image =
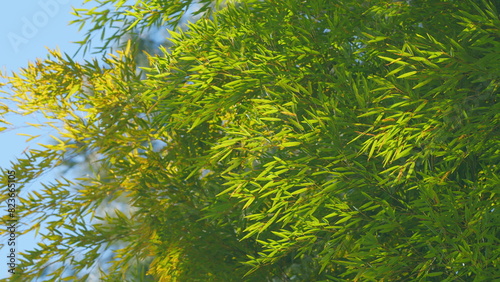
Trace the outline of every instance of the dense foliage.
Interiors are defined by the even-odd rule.
[[[31,151],[16,164],[20,179],[31,180],[79,151],[91,151],[95,157],[95,176],[48,184],[45,189],[22,199],[22,215],[29,229],[45,224],[49,229],[40,248],[24,255],[21,277],[24,281],[36,278],[42,270],[56,279],[85,280],[87,275],[102,267],[101,280],[111,281],[127,280],[138,267],[146,264],[148,273],[140,278],[163,281],[491,281],[500,276],[498,176],[500,159],[498,88],[500,84],[500,20],[495,3],[485,1],[419,0],[410,1],[368,0],[309,1],[285,0],[281,1],[249,1],[203,6],[199,13],[205,15],[185,31],[172,32],[172,48],[150,58],[150,67],[143,69],[148,78],[142,79],[133,62],[133,41],[117,55],[98,61],[79,63],[56,52],[8,78],[20,107],[26,114],[41,110],[60,134],[57,145],[46,145],[46,151]],[[130,8],[120,1],[100,1],[117,4],[114,13],[97,10],[79,11],[100,26],[122,18],[125,30],[139,26],[176,21],[191,1],[142,1]],[[126,198],[132,209],[96,213],[118,198]],[[109,265],[99,265],[102,252],[111,246],[121,246],[114,254]],[[109,42],[122,36],[118,31]]]

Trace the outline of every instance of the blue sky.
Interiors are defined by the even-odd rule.
[[[80,1],[58,0],[16,0],[3,2],[0,12],[0,72],[8,74],[18,70],[37,58],[46,58],[47,48],[53,49],[57,48],[73,56],[79,45],[70,42],[81,40],[84,34],[78,31],[78,26],[67,24],[75,18],[70,14],[73,7],[81,7]],[[39,134],[46,137],[39,141],[47,140],[50,132],[37,132],[26,125],[26,121],[38,123],[43,119],[39,116],[31,116],[21,119],[7,115],[6,119],[13,124],[9,129],[0,133],[0,168],[9,169],[10,163],[28,147],[33,148],[37,146],[35,142],[25,143],[27,137],[18,135],[18,133]],[[23,236],[17,240],[17,252],[35,247],[36,241],[33,237]],[[6,261],[7,250],[4,246],[0,252],[0,279],[8,277]],[[28,189],[38,189],[39,185],[35,183],[29,185]],[[1,202],[0,212],[5,212],[6,204]],[[0,244],[6,244],[2,237]],[[55,177],[53,173],[45,177]],[[5,187],[0,190],[5,192]],[[5,225],[0,228],[5,229]],[[77,59],[82,57],[78,55]]]
[[[76,25],[71,26],[67,24],[75,17],[71,15],[72,5],[66,0],[41,0],[37,1],[25,0],[17,0],[4,3],[0,15],[0,69],[3,73],[10,74],[13,70],[15,72],[37,58],[46,58],[47,48],[54,49],[58,48],[69,54],[74,54],[78,48],[78,45],[70,42],[80,40],[84,33],[79,33]],[[20,132],[27,133],[25,121],[14,120],[15,125],[6,132],[2,132],[0,136],[0,166],[4,168],[9,165],[9,160],[18,155],[26,148],[25,137],[16,135]]]
[[[83,40],[85,30],[78,32],[78,25],[68,25],[76,17],[71,14],[73,8],[81,8],[83,0],[78,1],[62,0],[14,0],[3,3],[0,13],[0,72],[9,75],[39,58],[43,59],[47,57],[47,49],[57,49],[69,55],[74,55],[80,46],[71,42]],[[8,115],[2,118],[13,124],[4,131],[0,132],[0,169],[9,170],[13,161],[18,157],[23,157],[22,153],[29,148],[34,149],[38,147],[37,142],[46,143],[51,139],[50,135],[56,135],[55,130],[51,132],[38,130],[26,124],[26,122],[40,124],[44,122],[42,115],[32,115],[21,118],[13,115]],[[46,172],[37,182],[26,184],[22,183],[22,179],[18,179],[18,183],[24,188],[20,196],[25,196],[30,191],[42,188],[40,182],[47,183],[58,177],[58,170]],[[40,239],[32,234],[28,234],[17,238],[16,247],[16,256],[19,257],[19,253],[35,248]],[[7,262],[8,249],[6,245],[0,248],[0,279],[9,277]],[[29,142],[25,142],[28,137],[19,135],[19,133],[43,136]],[[0,203],[0,213],[6,213],[7,203]],[[2,183],[1,193],[6,193],[6,183]],[[7,243],[4,237],[0,237],[0,246]],[[76,62],[82,59],[82,53],[74,58]],[[158,36],[166,36],[165,32],[158,32]],[[17,108],[12,104],[6,104],[12,108]],[[93,46],[97,46],[99,42],[93,42]],[[0,226],[4,231],[8,226]],[[0,97],[8,94],[1,93],[0,92]],[[91,0],[90,5],[96,5]],[[9,91],[3,87],[2,91]],[[7,103],[3,99],[0,103]],[[86,55],[87,60],[91,56]],[[39,231],[43,233],[43,228]]]

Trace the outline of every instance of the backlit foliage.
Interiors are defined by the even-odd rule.
[[[76,149],[94,152],[96,169],[102,172],[70,182],[62,179],[22,199],[22,214],[27,230],[45,224],[49,228],[43,245],[24,256],[22,277],[31,279],[46,268],[55,281],[65,276],[70,280],[85,280],[85,275],[103,267],[102,280],[121,281],[141,262],[152,260],[146,273],[156,281],[377,281],[488,281],[500,277],[499,266],[499,120],[500,19],[494,5],[488,1],[417,0],[413,1],[352,0],[324,1],[285,0],[281,1],[244,1],[222,5],[206,5],[199,12],[206,15],[184,31],[172,32],[172,48],[150,58],[152,67],[143,69],[148,79],[140,79],[132,55],[133,43],[117,55],[106,58],[104,69],[98,61],[78,63],[56,52],[8,78],[21,109],[29,113],[41,110],[58,131],[57,143],[18,159],[19,179],[32,180],[49,168],[57,166]],[[124,29],[154,23],[152,19],[174,20],[189,1],[143,1],[125,11],[122,1],[106,1],[120,5],[111,15],[136,18],[125,22]],[[119,197],[126,197],[132,209],[127,213],[116,210],[103,217],[95,212]],[[120,245],[109,266],[98,265],[100,253],[110,246]],[[98,11],[85,11],[87,17],[97,17]],[[47,268],[51,262],[59,268]]]

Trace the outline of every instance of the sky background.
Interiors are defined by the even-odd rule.
[[[38,58],[46,58],[47,48],[60,50],[70,55],[74,54],[79,46],[71,42],[82,40],[85,31],[78,32],[78,26],[67,24],[76,18],[71,13],[72,7],[79,8],[81,1],[56,0],[15,0],[3,2],[0,12],[0,71],[5,74],[10,74],[19,70],[19,68],[27,66],[29,61],[34,61]],[[43,142],[49,140],[51,132],[38,132],[26,124],[26,122],[37,123],[43,122],[42,116],[29,116],[22,119],[9,114],[5,119],[13,124],[6,130],[0,133],[0,168],[8,170],[16,157],[22,156],[22,152],[28,148],[37,148],[36,141],[27,143],[27,137],[18,135],[20,133],[43,135],[37,142]],[[32,234],[17,239],[16,248],[17,253],[34,248],[37,241]],[[0,279],[8,277],[7,256],[7,245],[0,249]],[[41,189],[40,185],[32,182],[20,195],[25,195],[28,190]],[[6,213],[7,203],[0,203],[0,212]],[[54,177],[58,172],[54,171],[45,175],[45,179]],[[3,182],[1,192],[5,192],[6,184]],[[0,238],[0,244],[5,244],[6,240]],[[81,59],[83,55],[79,54],[76,59]],[[8,94],[0,94],[1,97]],[[3,230],[7,226],[1,226]],[[4,92],[9,90],[3,88]],[[19,183],[23,181],[18,178]]]
[[[78,31],[78,25],[69,25],[69,22],[77,18],[70,13],[76,8],[95,6],[93,0],[85,6],[81,4],[84,0],[16,0],[5,2],[0,11],[0,72],[7,76],[27,66],[29,62],[35,62],[37,58],[45,59],[48,53],[47,49],[58,49],[62,52],[72,56],[77,52],[79,45],[71,42],[81,41],[84,37],[86,30]],[[12,167],[11,163],[18,157],[23,157],[23,151],[38,148],[37,142],[46,144],[52,140],[51,135],[57,136],[55,129],[51,132],[46,129],[39,130],[25,123],[43,124],[45,120],[41,114],[25,116],[21,118],[16,115],[8,114],[2,118],[11,123],[6,130],[0,132],[0,173],[6,174]],[[18,183],[22,188],[21,196],[25,197],[30,191],[43,189],[41,183],[48,183],[59,176],[58,170],[52,170],[47,172],[35,182],[27,184],[23,183],[21,179],[17,179]],[[22,252],[35,248],[40,239],[32,233],[17,237],[16,248],[16,257]],[[8,249],[7,242],[4,237],[0,237],[0,279],[9,277],[7,262]],[[149,35],[149,38],[157,38],[160,43],[167,35],[167,30],[160,28]],[[41,137],[26,143],[27,137],[18,134],[41,135]],[[0,216],[4,216],[7,212],[7,203],[0,203]],[[0,193],[5,193],[8,183],[1,183]],[[84,58],[81,51],[77,56],[73,57],[75,61],[80,61]],[[15,104],[6,104],[12,109],[17,109]],[[100,43],[93,40],[93,46],[99,46]],[[195,21],[196,17],[186,17],[191,21]],[[198,6],[193,5],[191,11],[197,10]],[[85,59],[90,59],[92,55],[86,54]],[[0,98],[10,94],[0,93]],[[5,88],[0,88],[1,92],[10,90]],[[8,226],[0,226],[4,231]],[[0,103],[7,103],[3,99]],[[42,228],[39,233],[44,233]]]

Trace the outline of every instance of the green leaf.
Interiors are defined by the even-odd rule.
[[[281,144],[281,146],[286,147],[293,147],[298,146],[302,143],[300,142],[285,142]]]
[[[417,73],[417,71],[410,71],[412,72],[408,72],[398,76],[397,78],[405,78],[413,75]]]

